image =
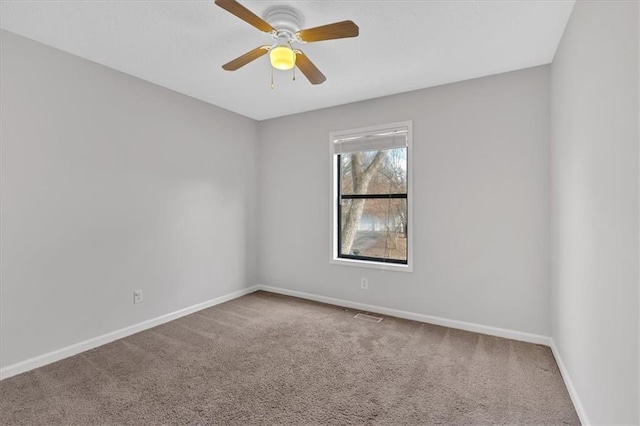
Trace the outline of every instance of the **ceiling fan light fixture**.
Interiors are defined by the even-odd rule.
[[[291,70],[295,66],[296,56],[295,52],[288,46],[284,45],[280,45],[270,50],[270,59],[271,65],[275,68],[279,70]]]

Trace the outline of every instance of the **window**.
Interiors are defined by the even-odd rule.
[[[331,133],[333,180],[332,178],[333,207],[331,262],[351,265],[411,271],[411,234],[410,163],[411,121],[356,130]]]

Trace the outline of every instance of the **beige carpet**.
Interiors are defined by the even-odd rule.
[[[66,424],[73,425],[118,424],[248,425],[263,424],[320,425],[380,424],[395,425],[458,424],[580,424],[551,352],[547,347],[387,317],[380,324],[354,318],[355,311],[263,292],[257,292],[27,373],[0,382],[0,424]]]

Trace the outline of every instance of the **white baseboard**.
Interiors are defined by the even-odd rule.
[[[323,296],[316,295],[292,290],[262,285],[256,285],[257,289],[266,291],[310,300],[365,311],[437,325],[494,336],[548,346],[551,346],[552,341],[550,337],[512,330],[455,320],[438,317],[371,305]]]
[[[591,425],[588,418],[585,410],[580,398],[567,370],[554,340],[551,338],[551,349],[559,369],[564,382],[582,425],[584,426]]]
[[[114,341],[168,322],[204,309],[223,303],[254,292],[258,290],[258,286],[253,286],[201,303],[170,313],[121,329],[99,336],[23,361],[4,367],[0,369],[0,380],[8,378],[80,353]]]

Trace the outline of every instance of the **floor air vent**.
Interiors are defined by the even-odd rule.
[[[383,319],[382,317],[378,317],[371,315],[363,313],[359,313],[354,316],[355,319],[359,319],[371,322],[380,323]]]

